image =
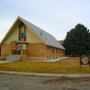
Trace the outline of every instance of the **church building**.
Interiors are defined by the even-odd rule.
[[[3,39],[1,43],[0,53],[1,57],[2,57],[6,58],[12,55],[18,55],[22,57],[22,59],[29,60],[46,60],[59,58],[64,56],[65,54],[65,49],[62,45],[62,44],[59,43],[52,35],[38,27],[24,19],[19,16],[17,18],[11,27],[8,32]]]

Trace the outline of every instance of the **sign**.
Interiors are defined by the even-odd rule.
[[[27,46],[26,48],[26,44],[18,44],[18,50],[26,50]]]
[[[83,65],[89,65],[90,68],[90,58],[88,56],[82,55],[80,58],[80,66]]]

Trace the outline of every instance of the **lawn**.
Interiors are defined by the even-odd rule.
[[[84,66],[83,65],[80,69],[79,61],[79,57],[72,57],[61,61],[53,62],[47,62],[33,61],[28,60],[20,61],[16,61],[8,63],[0,64],[0,70],[3,71],[1,70],[10,71],[15,71],[26,72],[30,72],[45,73],[64,73],[68,74],[68,73],[72,74],[79,73],[90,73],[90,69],[88,65]]]

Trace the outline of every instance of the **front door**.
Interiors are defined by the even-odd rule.
[[[17,44],[17,48],[18,54],[26,55],[27,53],[26,54],[27,50],[27,44],[23,43],[19,43],[21,44]]]
[[[16,55],[20,55],[21,54],[21,50],[12,50],[12,54]]]
[[[22,55],[27,54],[27,48],[28,44],[26,43],[22,43],[18,42],[20,43],[13,43],[11,44],[12,54],[18,54]]]

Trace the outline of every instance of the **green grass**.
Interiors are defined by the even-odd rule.
[[[3,71],[1,70],[10,71],[15,71],[26,72],[30,72],[45,73],[64,73],[68,74],[68,73],[72,74],[79,73],[90,73],[90,69],[88,65],[84,66],[83,65],[80,69],[79,60],[79,58],[77,57],[72,57],[61,61],[55,62],[47,62],[33,61],[28,60],[20,61],[16,61],[8,63],[0,64],[0,70]]]

